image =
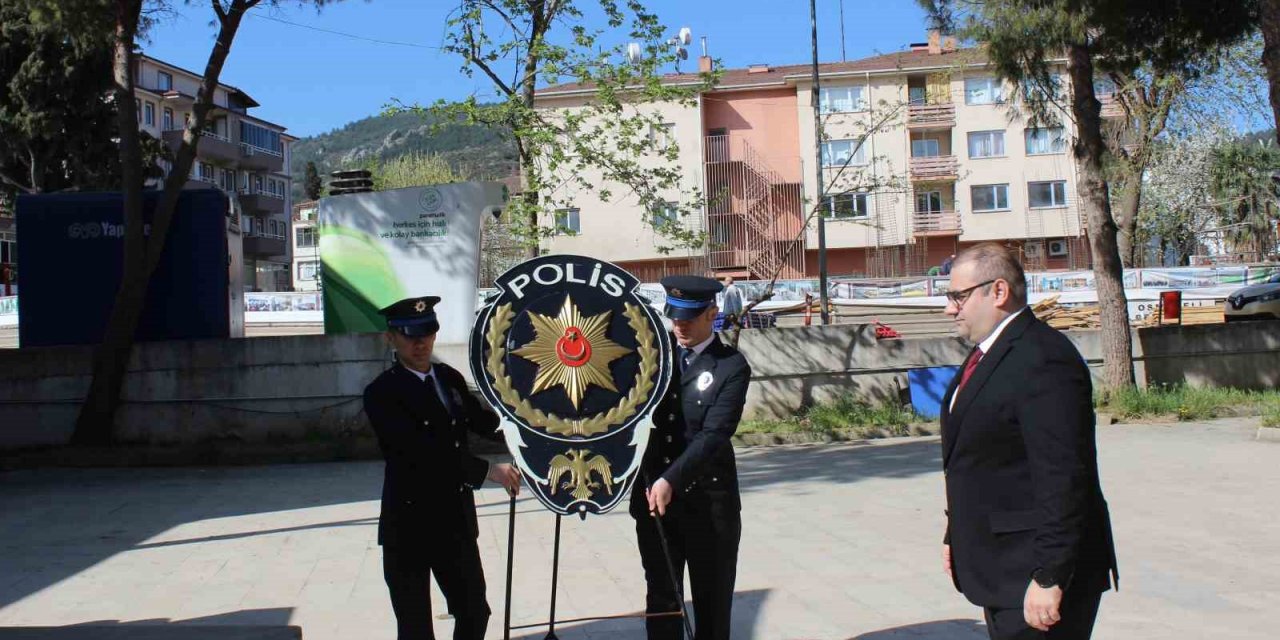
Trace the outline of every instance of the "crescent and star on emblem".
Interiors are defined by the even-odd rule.
[[[562,388],[575,409],[579,408],[590,384],[618,393],[609,366],[615,360],[634,351],[611,341],[606,334],[612,315],[611,310],[586,318],[583,314],[567,294],[558,315],[553,317],[529,311],[528,316],[535,330],[535,339],[511,352],[538,365],[531,395],[556,387]]]

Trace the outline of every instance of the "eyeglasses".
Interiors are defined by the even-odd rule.
[[[945,297],[958,308],[963,306],[964,304],[974,291],[980,288],[994,283],[998,279],[992,279],[959,291],[950,291],[945,294]]]

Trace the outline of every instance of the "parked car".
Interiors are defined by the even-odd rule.
[[[1232,293],[1227,299],[1224,310],[1224,316],[1227,321],[1240,320],[1280,319],[1280,273],[1268,279],[1265,283],[1247,286]]]

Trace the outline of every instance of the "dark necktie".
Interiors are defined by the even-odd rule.
[[[956,395],[958,395],[973,373],[984,354],[980,348],[975,348],[966,361],[961,376],[961,378],[956,390]]]
[[[683,347],[681,348],[680,365],[680,371],[682,375],[690,364],[693,358],[697,354],[691,349]]]
[[[450,416],[454,416],[454,408],[447,392],[439,382],[435,375],[429,375],[423,380],[430,388],[430,392],[436,395],[445,410]]]

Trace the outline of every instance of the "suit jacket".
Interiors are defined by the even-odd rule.
[[[630,512],[637,517],[647,517],[648,510],[645,487],[660,478],[665,478],[674,490],[673,504],[694,493],[701,493],[723,507],[738,512],[741,507],[735,457],[731,441],[741,418],[752,370],[743,355],[716,337],[681,376],[678,368],[679,346],[673,359],[678,365],[666,395],[654,411],[654,429],[642,466],[641,474],[634,486]]]
[[[478,536],[473,490],[481,486],[488,473],[488,462],[471,454],[467,437],[468,430],[496,441],[497,416],[470,393],[462,374],[447,365],[434,362],[432,368],[449,396],[451,407],[446,407],[430,378],[424,381],[400,364],[395,364],[365,388],[364,409],[376,434],[386,462],[378,536],[378,544],[391,545],[429,544],[434,540],[455,536]]]
[[[985,607],[1020,608],[1034,571],[1044,569],[1059,577],[1067,589],[1108,590],[1117,567],[1107,504],[1103,496],[1098,473],[1091,381],[1087,365],[1069,340],[1025,310],[1009,323],[982,359],[950,408],[960,376],[956,377],[943,399],[942,442],[949,524],[944,541],[951,545],[955,586],[973,603]]]

